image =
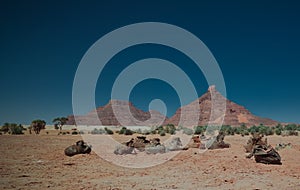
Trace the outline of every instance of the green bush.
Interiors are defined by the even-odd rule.
[[[70,134],[74,135],[78,135],[78,132],[76,131],[72,131],[72,133]]]
[[[16,135],[20,134],[24,134],[23,131],[24,129],[22,125],[15,125],[17,124],[11,126],[11,134],[14,134],[12,135],[16,134]]]
[[[17,125],[16,123],[6,123],[1,127],[0,131],[5,132],[3,133],[8,133],[14,135],[24,134],[23,131],[26,130],[21,124]]]
[[[280,128],[276,128],[275,131],[276,136],[277,135],[281,135],[282,131]]]
[[[173,135],[176,134],[176,128],[173,128],[169,130],[169,134]]]
[[[127,129],[126,127],[122,127],[120,131],[119,130],[119,134],[124,134]]]
[[[105,130],[101,129],[94,128],[91,132],[91,134],[104,134],[107,132]]]
[[[105,129],[104,129],[106,132],[106,134],[113,135],[114,133],[112,130],[105,127]]]
[[[289,125],[285,125],[284,130],[292,131],[296,131],[298,127],[297,126],[296,124],[287,124]]]
[[[132,135],[133,133],[134,132],[129,129],[127,129],[124,131],[124,135]]]
[[[193,130],[189,128],[183,128],[183,133],[187,135],[193,135],[194,134],[194,130]]]
[[[194,134],[197,135],[203,134],[205,130],[203,126],[196,126],[194,130]]]
[[[160,136],[165,136],[166,134],[167,133],[163,130],[162,129],[159,133]]]

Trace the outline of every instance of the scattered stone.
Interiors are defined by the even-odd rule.
[[[283,149],[287,148],[291,148],[292,147],[291,143],[278,143],[280,144],[276,144],[275,148],[277,151]]]

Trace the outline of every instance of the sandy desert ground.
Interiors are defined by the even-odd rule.
[[[80,135],[62,135],[58,136],[56,131],[47,135],[44,130],[41,135],[23,135],[17,136],[1,135],[0,184],[0,189],[94,189],[108,190],[145,189],[153,190],[166,189],[259,189],[292,189],[296,190],[300,189],[300,137],[292,137],[270,136],[268,138],[269,143],[273,146],[277,143],[291,143],[293,147],[280,150],[279,152],[282,158],[282,165],[267,165],[255,163],[254,159],[246,159],[244,149],[242,145],[246,143],[249,137],[233,136],[226,136],[225,141],[231,144],[231,148],[227,149],[210,150],[200,154],[197,149],[191,149],[183,151],[168,161],[162,164],[147,168],[141,168],[137,169],[121,167],[104,160],[94,152],[88,155],[79,155],[72,157],[68,157],[64,155],[64,149],[82,138]],[[129,135],[115,138],[130,139]],[[130,155],[133,159],[135,155]]]

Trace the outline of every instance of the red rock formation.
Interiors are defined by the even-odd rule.
[[[223,118],[223,125],[239,126],[243,124],[247,126],[258,125],[263,124],[267,126],[274,126],[279,123],[275,121],[270,119],[265,118],[261,118],[252,114],[246,108],[235,103],[229,100],[224,97],[216,90],[214,86],[213,86],[208,89],[208,91],[198,99],[189,104],[178,109],[174,115],[170,119],[166,120],[165,124],[170,123],[175,125],[190,126],[196,122],[191,118],[195,118],[191,110],[195,110],[195,108],[198,104],[200,110],[200,114],[198,117],[198,125],[208,125],[209,123],[213,124],[215,123],[219,124]],[[214,110],[214,117],[211,113],[212,103],[212,96],[215,101]],[[180,121],[180,116],[183,109],[186,113]],[[224,107],[224,103],[226,103],[226,108]],[[222,111],[222,108],[224,108],[225,111]]]
[[[116,100],[112,100],[106,105],[98,108],[92,111],[85,115],[81,116],[72,116],[74,115],[68,117],[68,124],[71,125],[77,124],[78,125],[111,125],[116,126],[120,125],[125,126],[152,126],[161,125],[165,121],[166,117],[158,112],[151,110],[149,112],[145,112],[137,108],[131,103],[127,101]],[[99,119],[101,122],[100,124]],[[76,117],[76,122],[75,120]]]
[[[224,125],[239,126],[243,124],[247,126],[258,125],[263,124],[267,126],[274,126],[278,124],[276,121],[265,118],[261,118],[252,114],[246,108],[226,99],[216,90],[214,86],[211,86],[206,93],[196,100],[189,104],[178,109],[174,115],[169,119],[168,119],[160,113],[152,110],[147,112],[145,112],[137,108],[131,102],[116,100],[111,100],[107,105],[100,107],[84,116],[76,116],[76,121],[77,125],[112,125],[116,126],[120,125],[129,126],[156,126],[162,124],[166,124],[171,123],[177,126],[180,125],[185,126],[206,125],[211,124],[220,125],[220,123]],[[72,125],[75,124],[75,120],[74,116],[69,116],[68,124]],[[212,104],[214,101],[213,111],[212,110]],[[101,123],[98,122],[100,118]]]

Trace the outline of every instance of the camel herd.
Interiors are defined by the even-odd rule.
[[[172,151],[186,150],[190,148],[207,149],[229,148],[230,144],[224,142],[225,135],[223,133],[219,133],[217,136],[206,139],[206,136],[193,136],[190,142],[184,147],[179,137],[173,137],[170,141],[165,143],[161,143],[159,138],[153,138],[148,140],[145,136],[139,136],[132,138],[128,141],[118,145],[115,147],[114,154],[119,155],[133,154],[137,154],[137,151],[142,152],[149,154],[153,154],[164,153]],[[247,158],[254,156],[256,162],[267,164],[281,164],[281,158],[277,151],[270,145],[268,145],[266,137],[263,141],[263,135],[254,134],[250,138],[247,143],[244,147],[248,154]],[[91,145],[89,145],[82,140],[76,142],[76,144],[70,146],[65,149],[65,155],[70,156],[70,157],[79,154],[89,154],[91,151]],[[200,141],[203,140],[203,143]]]

